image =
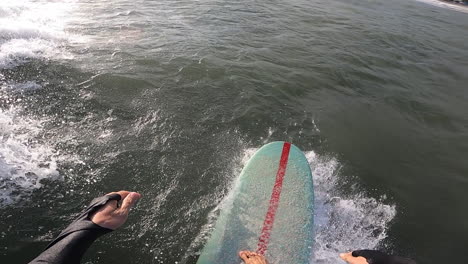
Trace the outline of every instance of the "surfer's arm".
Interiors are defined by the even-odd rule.
[[[66,263],[69,264],[79,264],[86,251],[97,238],[114,230],[124,224],[128,216],[130,209],[142,195],[135,193],[131,193],[123,190],[119,192],[111,193],[101,197],[95,198],[91,203],[68,227],[64,229],[56,239],[51,242],[41,254],[28,264],[37,264],[41,263],[58,264]],[[120,209],[117,202],[123,199]]]

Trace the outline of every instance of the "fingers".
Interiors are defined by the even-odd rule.
[[[139,193],[126,191],[124,190],[120,190],[122,191],[112,192],[105,195],[115,194],[119,194],[121,198],[122,204],[121,211],[126,214],[128,214],[128,213],[131,208],[141,196]],[[114,200],[109,200],[106,204],[100,211],[107,213],[110,213],[118,209],[118,201]],[[135,196],[127,198],[130,194],[136,195]]]
[[[121,190],[122,191],[112,192],[105,195],[115,194],[119,194],[120,195],[122,200],[131,192],[127,191]]]
[[[118,201],[116,200],[111,200],[107,202],[99,211],[106,213],[110,213],[118,209]],[[131,192],[127,191],[123,191],[123,190],[121,191],[108,193],[105,195],[118,194],[119,194],[122,200]]]
[[[119,210],[126,214],[128,214],[130,210],[136,203],[141,197],[142,196],[138,193],[134,192],[131,192],[127,194],[124,199],[123,199],[121,208]]]
[[[111,213],[113,211],[117,208],[118,201],[115,200],[111,200],[107,202],[99,211],[105,213]]]

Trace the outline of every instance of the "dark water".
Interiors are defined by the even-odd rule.
[[[144,197],[132,214],[126,227],[96,242],[86,256],[86,263],[194,263],[212,222],[216,219],[217,206],[228,193],[248,157],[263,144],[276,140],[289,140],[304,150],[313,169],[316,192],[316,251],[311,263],[341,263],[336,253],[356,248],[378,248],[415,258],[422,263],[463,263],[468,242],[468,213],[465,202],[468,198],[468,17],[466,13],[412,1],[304,0],[282,1],[167,1],[0,1],[0,263],[27,263],[95,196],[119,189],[140,191]]]

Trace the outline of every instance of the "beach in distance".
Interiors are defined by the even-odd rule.
[[[415,0],[422,2],[441,7],[459,11],[460,12],[468,13],[468,1],[462,0]]]

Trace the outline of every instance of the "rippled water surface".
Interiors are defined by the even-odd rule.
[[[341,263],[336,253],[357,248],[377,248],[414,258],[423,263],[464,263],[468,236],[466,201],[468,197],[468,16],[464,8],[437,4],[433,1],[392,0],[360,1],[356,0],[228,1],[217,0],[181,1],[159,0],[69,1],[0,1],[0,263],[27,263],[95,196],[119,189],[138,190],[144,197],[133,211],[126,227],[99,240],[87,253],[84,263],[195,263],[218,212],[248,158],[265,143],[277,140],[289,140],[304,150],[313,171],[316,192],[315,233],[315,253],[310,263]]]

